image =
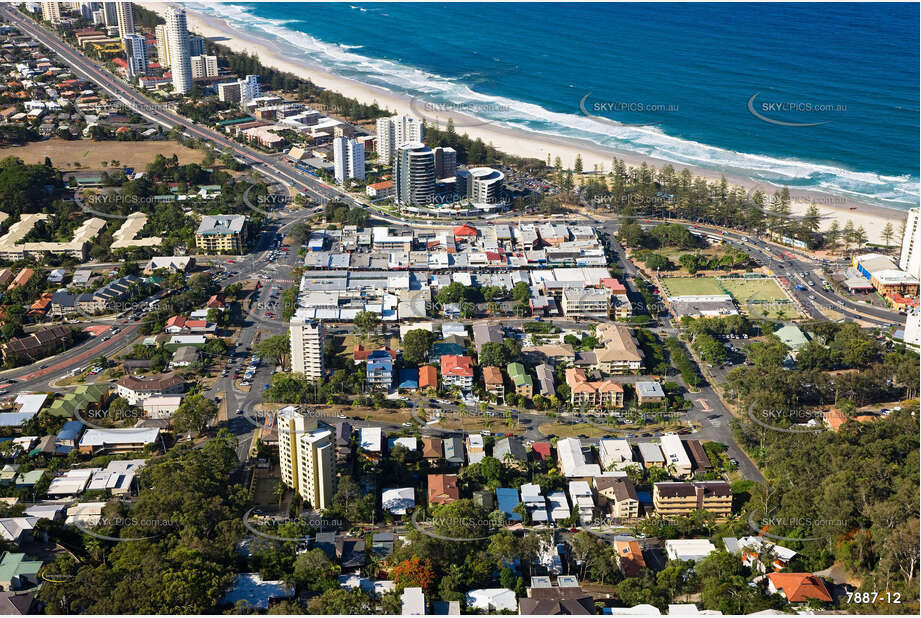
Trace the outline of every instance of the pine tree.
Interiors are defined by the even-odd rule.
[[[573,170],[575,174],[583,174],[583,162],[581,154],[577,154],[574,165],[574,170]]]
[[[894,235],[894,231],[891,222],[887,222],[883,229],[881,233],[882,238],[886,246],[890,246],[892,239]]]

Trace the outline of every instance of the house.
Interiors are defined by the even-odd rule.
[[[389,390],[393,382],[393,356],[386,350],[375,350],[369,354],[366,366],[366,380],[369,388]]]
[[[627,440],[621,439],[602,439],[599,444],[599,457],[602,470],[607,471],[616,470],[620,470],[636,464],[633,460],[633,452]]]
[[[523,503],[532,523],[544,523],[548,522],[548,514],[545,500],[540,486],[534,483],[522,484],[520,488],[521,502]]]
[[[421,587],[408,587],[403,590],[401,601],[401,615],[424,615],[427,613],[425,596]]]
[[[665,459],[659,445],[655,443],[644,443],[637,443],[637,449],[639,453],[644,469],[649,469],[655,467],[665,467]]]
[[[459,489],[457,483],[457,475],[453,474],[428,474],[428,501],[429,505],[440,504],[447,504],[455,501],[459,499]]]
[[[515,387],[516,394],[528,398],[533,397],[533,381],[530,375],[526,371],[523,364],[515,362],[508,365],[506,370]]]
[[[437,389],[438,385],[438,379],[437,370],[434,366],[428,365],[424,365],[419,368],[418,379],[419,388],[424,389],[428,388]]]
[[[404,515],[415,507],[415,492],[413,487],[406,487],[402,488],[387,488],[383,490],[381,500],[381,508],[395,515]]]
[[[385,532],[377,532],[373,534],[371,542],[371,552],[374,554],[383,558],[392,555],[394,548],[395,536],[393,533]]]
[[[667,433],[660,438],[660,445],[665,461],[665,467],[675,476],[682,478],[687,478],[691,476],[692,472],[692,464],[690,459],[687,454],[679,435],[675,433]]]
[[[64,423],[61,429],[56,436],[55,441],[56,452],[67,453],[74,448],[76,448],[79,442],[79,438],[84,426],[82,422],[77,420],[72,420]]]
[[[478,354],[482,351],[483,346],[488,343],[502,343],[504,338],[504,332],[501,326],[492,324],[478,323],[473,325],[473,333],[475,349]]]
[[[571,510],[566,494],[562,491],[554,491],[549,494],[547,498],[549,509],[549,517],[552,522],[559,522],[563,520],[568,520],[571,516]]]
[[[506,437],[496,442],[493,448],[493,457],[503,463],[504,465],[522,470],[526,469],[527,453],[521,439],[516,437]]]
[[[497,367],[491,366],[487,366],[483,368],[483,377],[486,392],[493,396],[496,400],[500,402],[504,401],[505,390],[504,387],[504,382],[501,370]]]
[[[547,344],[539,346],[529,347],[522,348],[522,355],[532,363],[548,363],[552,365],[562,362],[571,365],[576,361],[576,355],[573,346],[569,344]]]
[[[147,379],[129,375],[122,378],[116,382],[118,396],[123,397],[132,405],[136,405],[143,400],[149,397],[184,393],[184,381],[180,376],[173,374],[161,374]]]
[[[0,594],[0,615],[26,615],[39,613],[35,598],[32,593],[24,592],[2,591]]]
[[[639,500],[633,483],[627,478],[601,476],[593,479],[597,493],[610,507],[610,516],[617,518],[635,518],[639,516]]]
[[[549,364],[543,363],[535,366],[540,395],[547,398],[553,397],[556,395],[555,386],[555,376],[552,368]]]
[[[446,461],[454,465],[462,465],[465,463],[464,448],[464,442],[461,438],[455,437],[443,439],[444,455]]]
[[[468,609],[475,609],[484,612],[493,613],[505,611],[515,611],[518,606],[517,598],[513,590],[505,588],[492,588],[490,589],[477,589],[471,590],[466,593],[466,605]]]
[[[552,458],[551,445],[549,442],[543,441],[532,442],[531,447],[531,451],[532,455],[535,460],[544,461]]]
[[[822,579],[810,573],[771,573],[767,575],[768,581],[768,592],[779,594],[791,603],[805,603],[814,600],[831,603],[832,599]]]
[[[336,553],[341,569],[359,569],[365,566],[366,562],[365,545],[364,539],[350,538],[339,536],[335,538]]]
[[[596,611],[593,597],[583,592],[575,576],[558,576],[557,581],[557,586],[553,586],[548,576],[531,576],[531,586],[527,589],[527,597],[519,600],[519,615],[594,615]]]
[[[146,418],[169,419],[181,404],[183,397],[182,395],[165,395],[161,396],[148,397],[141,402]]]
[[[38,518],[30,516],[24,517],[12,517],[0,518],[0,538],[9,541],[18,545],[32,540],[32,535],[33,529],[38,522]]]
[[[36,587],[41,583],[38,574],[43,565],[42,560],[31,560],[23,553],[4,552],[0,557],[0,591],[12,591],[25,590]]]
[[[196,320],[187,318],[178,314],[169,318],[165,325],[164,332],[171,334],[188,334],[192,333],[199,334],[207,334],[216,332],[216,325],[203,320]]]
[[[406,436],[404,437],[392,437],[388,438],[388,449],[391,454],[393,454],[395,447],[400,447],[409,452],[415,453],[418,447],[417,440],[414,436]]]
[[[422,442],[423,446],[422,451],[422,458],[430,460],[436,460],[444,458],[444,446],[441,438],[429,437],[422,437]]]
[[[450,355],[440,357],[442,381],[445,385],[454,386],[463,389],[470,389],[473,384],[473,373],[472,358],[468,356]]]
[[[640,381],[633,384],[638,404],[643,405],[648,404],[661,403],[665,398],[665,394],[659,382],[653,381]]]
[[[140,450],[149,445],[155,444],[160,432],[159,428],[152,428],[136,429],[132,428],[120,429],[99,429],[91,428],[86,431],[80,441],[79,446],[81,453],[95,453],[102,450],[109,454],[130,452]]]
[[[694,475],[702,475],[708,473],[712,468],[708,455],[699,440],[693,439],[688,440],[684,440],[683,444],[692,463],[692,467]]]
[[[334,429],[336,450],[336,460],[338,464],[342,464],[346,462],[351,454],[351,439],[353,432],[353,428],[351,424],[345,421],[335,423]]]
[[[737,539],[738,552],[744,565],[755,569],[763,573],[767,570],[763,562],[768,555],[771,557],[771,567],[775,570],[781,570],[787,567],[790,561],[797,555],[796,551],[777,545],[760,536],[748,536]]]
[[[568,486],[570,499],[578,513],[579,518],[582,524],[586,525],[591,523],[594,518],[595,503],[591,488],[588,482],[584,481],[570,481]]]
[[[25,509],[24,516],[33,517],[37,519],[47,519],[51,521],[59,521],[63,520],[66,513],[66,503],[52,502],[48,503],[37,503]]]
[[[626,577],[638,577],[647,566],[639,544],[635,539],[627,537],[621,537],[615,540],[615,548],[617,556],[618,565],[623,576]]]
[[[187,367],[198,361],[199,355],[199,350],[193,346],[180,346],[172,355],[169,365],[169,369]]]
[[[402,368],[399,370],[398,389],[403,390],[417,390],[419,387],[419,373],[417,369],[413,368]]]
[[[665,549],[669,560],[693,561],[698,562],[717,549],[708,539],[670,539],[665,541]]]
[[[512,521],[519,522],[523,519],[521,515],[514,510],[520,504],[519,490],[515,488],[503,488],[501,487],[496,489],[496,496],[498,508],[504,515],[507,521]]]
[[[486,456],[485,449],[485,443],[482,435],[478,434],[468,434],[466,441],[466,445],[469,464],[478,463]]]
[[[147,263],[142,274],[151,275],[158,269],[164,269],[170,273],[183,273],[188,271],[195,263],[194,258],[182,256],[165,256],[161,257],[154,257]]]
[[[565,438],[557,441],[557,457],[560,469],[563,475],[568,478],[584,478],[601,476],[601,470],[599,464],[590,464],[586,462],[585,454],[582,448],[580,440],[575,438]]]
[[[789,354],[794,360],[800,349],[808,343],[810,339],[807,334],[803,332],[800,328],[793,324],[787,324],[777,329],[773,334],[790,350]]]
[[[294,590],[282,581],[278,580],[263,580],[258,573],[240,573],[235,576],[233,583],[220,600],[218,604],[232,606],[241,601],[245,601],[247,605],[255,610],[268,610],[272,601],[293,597]]]

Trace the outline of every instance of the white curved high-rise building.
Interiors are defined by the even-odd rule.
[[[461,197],[465,197],[474,203],[487,204],[498,203],[502,198],[502,189],[505,177],[501,171],[488,167],[476,167],[463,171],[459,171],[456,176],[456,191]]]
[[[167,35],[167,42],[169,49],[169,58],[174,92],[182,94],[188,93],[192,89],[193,83],[191,63],[189,48],[189,36],[185,9],[180,7],[172,6],[167,9],[165,18]]]
[[[433,203],[435,190],[435,172],[434,151],[418,141],[401,144],[396,150],[394,165],[394,181],[396,201],[400,204],[423,205]]]

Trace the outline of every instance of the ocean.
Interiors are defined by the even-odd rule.
[[[820,191],[896,208],[908,208],[919,204],[919,6],[915,4],[535,4],[527,3],[361,4],[266,3],[188,4],[190,9],[224,19],[231,27],[266,39],[292,58],[300,58],[341,76],[384,87],[410,97],[423,118],[427,109],[450,109],[475,115],[477,120],[548,135],[586,139],[601,146],[756,179],[761,182]]]

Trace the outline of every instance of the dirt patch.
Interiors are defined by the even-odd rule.
[[[117,161],[120,167],[134,167],[136,171],[143,171],[148,163],[152,162],[158,153],[168,158],[176,153],[180,164],[199,163],[204,159],[204,152],[186,147],[172,141],[151,141],[129,142],[113,141],[97,142],[90,140],[65,140],[57,138],[52,138],[47,140],[29,143],[23,146],[0,148],[0,159],[10,156],[18,157],[26,163],[43,163],[47,156],[60,171],[91,170],[98,171],[113,169],[112,160]],[[103,167],[105,161],[107,166]]]

